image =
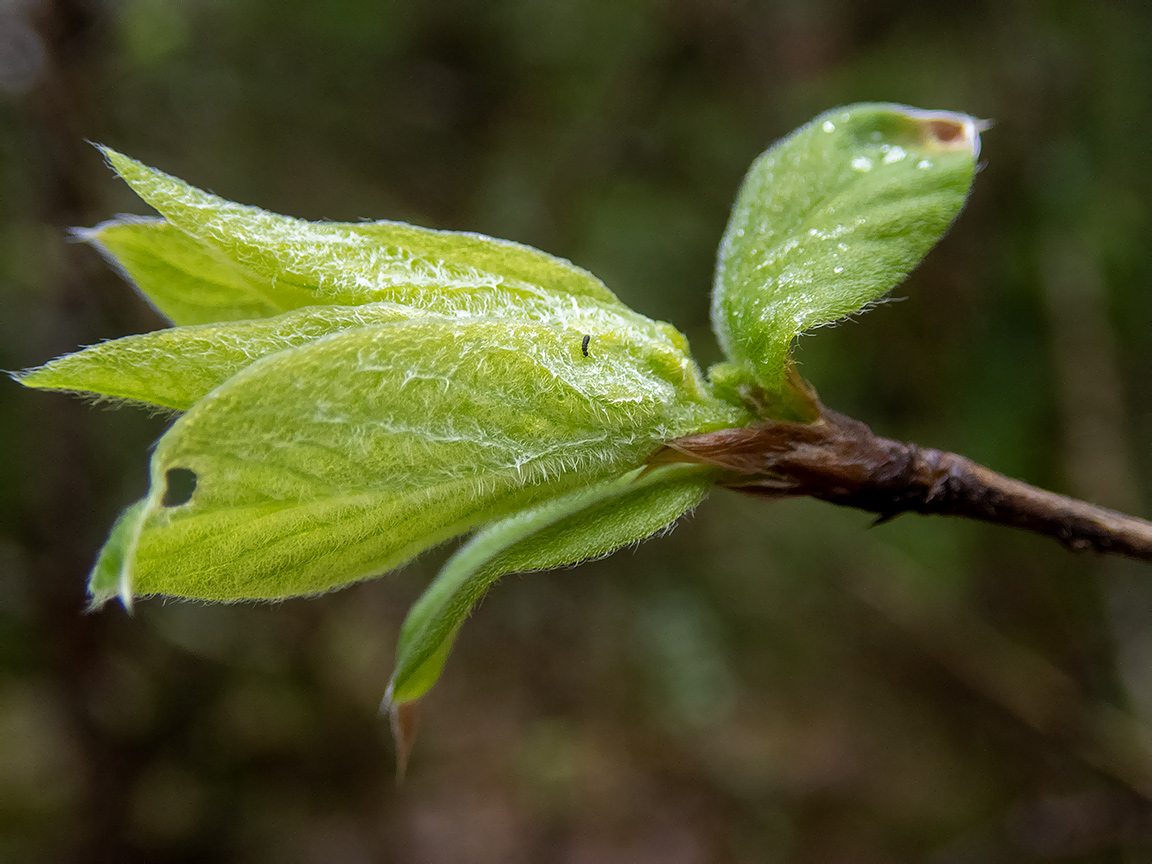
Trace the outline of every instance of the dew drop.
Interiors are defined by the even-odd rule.
[[[833,122],[829,120],[825,120],[822,127],[825,132],[828,133],[835,131],[835,126]]]
[[[859,156],[852,159],[851,163],[851,167],[858,172],[866,172],[871,170],[873,166],[872,160],[869,157]]]
[[[933,163],[927,159],[923,159],[918,162],[916,167],[921,170],[931,168]]]

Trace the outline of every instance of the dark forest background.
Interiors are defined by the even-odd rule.
[[[143,601],[132,618],[117,608],[84,615],[86,572],[117,511],[144,493],[149,448],[166,422],[131,409],[111,410],[0,381],[0,859],[6,862],[704,862],[1145,862],[1152,859],[1152,578],[1149,567],[1068,552],[1049,540],[987,526],[911,516],[871,529],[869,516],[809,501],[767,503],[718,491],[670,536],[577,569],[505,580],[466,626],[442,683],[429,696],[407,783],[395,788],[389,730],[376,714],[403,614],[450,550],[438,550],[398,573],[317,599],[238,607]],[[163,326],[161,320],[89,249],[68,243],[66,228],[144,209],[84,141],[105,143],[231,199],[310,219],[391,218],[518,239],[597,272],[626,302],[687,332],[702,364],[718,359],[707,316],[714,252],[743,171],[771,141],[828,108],[859,100],[895,101],[993,118],[972,200],[951,233],[889,303],[856,321],[803,338],[798,357],[826,403],[887,435],[960,452],[1016,477],[1148,517],[1152,478],[1152,4],[1104,3],[611,0],[376,2],[369,0],[5,0],[0,10],[0,368],[23,369],[88,343]]]

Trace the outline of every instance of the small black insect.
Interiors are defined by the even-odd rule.
[[[583,337],[581,348],[582,350],[583,356],[588,357],[588,348],[590,341],[590,335],[586,334]]]

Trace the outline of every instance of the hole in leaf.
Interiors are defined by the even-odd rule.
[[[161,502],[163,506],[168,507],[178,506],[186,503],[190,500],[197,485],[197,474],[190,469],[177,467],[168,470],[165,475],[166,486],[164,495]]]

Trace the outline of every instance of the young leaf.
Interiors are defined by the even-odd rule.
[[[100,343],[20,374],[18,381],[33,388],[82,392],[104,397],[129,400],[184,411],[230,377],[265,355],[310,342],[343,330],[431,316],[410,307],[386,303],[375,303],[358,306],[313,306],[262,319],[171,328]]]
[[[313,292],[314,302],[350,304],[382,300],[413,305],[433,311],[467,311],[474,314],[489,314],[494,303],[499,306],[547,301],[552,306],[569,297],[584,297],[623,307],[611,292],[593,275],[565,261],[524,245],[471,233],[436,231],[396,222],[346,223],[309,223],[218,198],[108,148],[101,148],[111,165],[136,192],[182,231],[239,266],[263,278]]]
[[[92,599],[91,606],[96,609],[111,597],[119,595],[126,608],[131,608],[132,598],[130,590],[120,594],[122,589],[128,589],[128,584],[122,582],[121,576],[134,554],[135,545],[139,535],[139,524],[148,499],[143,499],[127,507],[117,519],[97,558],[89,577],[89,593]]]
[[[310,305],[354,305],[386,301],[440,314],[530,319],[552,324],[645,331],[648,338],[674,342],[679,352],[687,352],[686,339],[668,324],[650,320],[620,303],[594,276],[568,262],[529,247],[476,234],[430,230],[397,222],[309,223],[226,201],[105,148],[109,161],[145,199],[175,220],[132,218],[111,221],[76,235],[94,245],[122,269],[157,307],[177,324],[199,324],[265,317]]]
[[[268,317],[317,302],[315,292],[258,276],[161,218],[125,217],[101,223],[94,228],[75,230],[75,236],[93,246],[123,273],[156,308],[175,325],[191,325]]]
[[[685,387],[683,363],[670,361],[666,347],[644,345],[626,334],[596,333],[597,350],[584,357],[581,332],[528,322],[421,318],[347,330],[271,354],[236,373],[194,405],[161,439],[152,459],[152,488],[143,506],[126,517],[96,572],[104,575],[118,555],[123,561],[114,590],[96,596],[165,594],[206,599],[278,598],[320,592],[394,568],[424,549],[485,522],[637,465],[664,441],[692,431],[730,425],[734,413],[697,386]]]
[[[432,687],[440,674],[459,627],[492,583],[507,573],[550,569],[602,556],[666,528],[705,497],[714,480],[714,471],[706,466],[680,464],[633,471],[514,514],[481,530],[450,559],[408,614],[400,635],[395,669],[384,702],[394,713],[401,704],[420,698]]]
[[[761,390],[770,414],[796,400],[789,383],[790,345],[801,332],[837,321],[878,299],[902,280],[940,238],[961,209],[969,191],[979,150],[979,123],[967,115],[915,109],[898,105],[865,103],[832,110],[783,139],[756,160],[745,179],[720,246],[712,306],[713,324],[725,353],[744,378],[746,391]],[[722,370],[726,388],[732,385],[732,368]]]
[[[184,410],[239,370],[266,355],[348,329],[417,318],[449,323],[460,318],[436,315],[408,306],[381,302],[350,306],[311,306],[263,319],[170,328],[96,344],[15,376],[24,385],[35,388],[72,391]],[[574,298],[566,308],[541,317],[540,323],[581,331],[581,353],[625,350],[692,392],[695,398],[706,398],[706,390],[688,353],[685,337],[669,325],[587,298]],[[516,321],[515,308],[500,310]]]

